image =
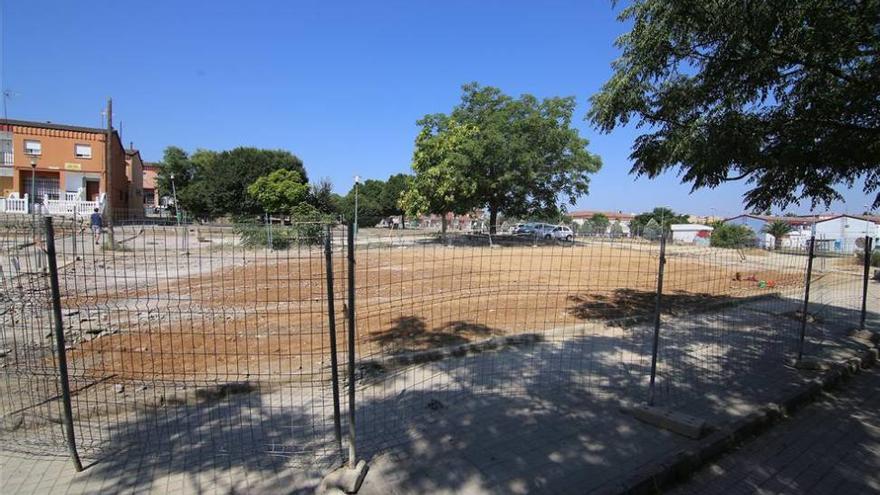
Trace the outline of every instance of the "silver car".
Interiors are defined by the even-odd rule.
[[[555,226],[549,234],[544,236],[547,238],[550,238],[558,240],[571,241],[573,240],[575,235],[574,231],[570,228],[566,226]]]

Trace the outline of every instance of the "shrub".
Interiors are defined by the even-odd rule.
[[[721,224],[715,228],[710,238],[710,244],[712,247],[733,248],[752,246],[755,244],[755,237],[754,233],[751,229],[744,225],[726,224]]]
[[[290,225],[280,225],[276,224],[268,225],[245,220],[236,222],[234,230],[240,237],[243,245],[247,247],[268,247],[274,250],[288,249],[293,246],[310,245],[317,245],[323,242],[326,226],[331,219],[308,203],[301,203],[291,209],[290,216]]]
[[[870,261],[871,266],[876,267],[880,267],[880,250],[875,250],[872,252],[871,259],[871,263]]]

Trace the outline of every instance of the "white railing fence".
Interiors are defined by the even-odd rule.
[[[4,199],[0,199],[0,212],[28,214],[28,206],[29,198],[26,193],[23,198],[19,198],[12,196]]]
[[[65,216],[88,216],[96,208],[103,211],[104,206],[103,201],[105,196],[102,194],[98,201],[82,201],[80,193],[66,193],[63,199],[53,200],[44,195],[42,205],[37,205],[37,211],[42,214]],[[18,198],[16,193],[6,198],[0,198],[0,213],[28,214],[30,211],[29,197],[26,193],[23,198]]]

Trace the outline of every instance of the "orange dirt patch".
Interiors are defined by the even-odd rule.
[[[642,247],[611,245],[485,248],[424,245],[358,248],[356,268],[357,352],[361,357],[456,344],[503,334],[540,331],[595,320],[605,320],[652,314],[658,262],[656,253]],[[211,272],[164,279],[140,286],[123,284],[88,299],[110,301],[122,316],[114,317],[122,332],[81,344],[71,355],[73,367],[89,374],[145,379],[232,380],[258,376],[264,379],[325,379],[329,355],[326,276],[322,251],[315,249],[311,256],[255,260],[241,267],[222,260],[223,252],[200,254],[220,269]],[[668,313],[698,310],[705,305],[772,293],[802,284],[802,272],[794,268],[749,270],[735,252],[704,249],[694,256],[669,255],[664,290]],[[341,360],[345,345],[346,266],[339,253],[334,253],[336,329]],[[168,318],[145,323],[135,315],[150,306]],[[83,301],[66,300],[74,307]]]

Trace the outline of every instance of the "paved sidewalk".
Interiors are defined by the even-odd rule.
[[[361,491],[366,494],[452,493],[584,493],[614,488],[641,468],[691,445],[695,442],[644,424],[619,411],[620,400],[643,400],[649,362],[640,351],[649,343],[650,323],[623,328],[564,329],[558,334],[547,332],[545,342],[391,370],[377,381],[365,375],[359,388],[358,424],[359,456],[370,461],[370,472]],[[741,417],[804,386],[817,373],[795,370],[783,364],[797,340],[799,320],[786,316],[799,302],[794,300],[760,300],[701,314],[681,315],[664,320],[657,403],[702,416],[716,426]],[[177,421],[167,435],[168,448],[149,437],[133,443],[152,455],[127,450],[106,457],[77,475],[67,460],[0,453],[0,485],[5,493],[312,493],[322,473],[293,466],[288,459],[255,450],[246,456],[230,457],[212,444],[193,444],[184,430],[190,423]],[[848,337],[853,319],[852,309],[828,304],[820,320],[810,326],[806,354],[838,361],[864,351],[868,345]],[[218,428],[212,438],[227,440],[231,451],[242,434],[219,421],[193,423],[202,428]],[[237,408],[234,399],[263,404],[257,397],[237,396],[220,402],[206,418],[224,418]],[[282,432],[303,422],[298,411],[292,411],[273,431]],[[869,328],[880,328],[880,315],[872,298]]]
[[[857,494],[880,493],[880,370],[873,368],[855,377],[841,388],[824,394],[823,399],[806,407],[788,420],[701,471],[690,480],[670,492],[677,495],[714,493],[797,494]]]

